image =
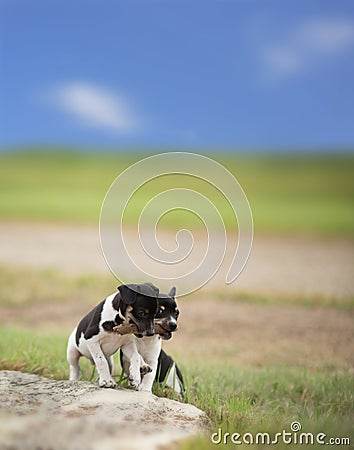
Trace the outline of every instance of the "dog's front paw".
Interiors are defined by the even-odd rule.
[[[129,377],[129,379],[130,385],[136,389],[139,385],[141,382],[141,377],[139,367],[135,368],[130,368]]]
[[[100,378],[99,381],[99,386],[103,388],[115,388],[116,386],[116,385],[115,381],[111,378]]]
[[[143,376],[147,374],[152,372],[152,368],[148,365],[146,364],[140,367],[140,375]]]
[[[152,390],[150,387],[149,387],[142,384],[140,384],[138,388],[138,391],[143,392],[150,392],[151,394]]]
[[[134,388],[137,389],[140,383],[140,376],[139,378],[135,378],[131,376],[129,378],[130,385]]]

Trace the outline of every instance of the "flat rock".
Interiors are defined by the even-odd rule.
[[[204,412],[191,405],[157,397],[153,394],[124,389],[101,389],[95,383],[83,382],[56,381],[30,374],[12,371],[0,371],[0,449],[5,450],[119,450],[149,450],[161,448],[170,448],[173,443],[206,431],[209,425],[209,420]]]

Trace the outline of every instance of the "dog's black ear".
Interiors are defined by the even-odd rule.
[[[172,287],[169,292],[168,295],[173,298],[175,297],[176,293],[176,287]]]
[[[159,293],[159,289],[154,285],[150,282],[145,282],[143,286],[145,286],[144,285],[148,287],[148,290],[150,287],[152,291],[155,295],[152,296],[157,297],[158,297]],[[149,296],[151,296],[151,293],[149,292],[144,293]]]
[[[129,305],[134,304],[136,300],[136,285],[122,285],[118,287],[118,289],[121,295],[123,302]]]

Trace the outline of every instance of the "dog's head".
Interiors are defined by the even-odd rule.
[[[154,318],[156,315],[158,307],[158,301],[159,289],[151,283],[138,284],[132,284],[122,285],[118,287],[122,302],[121,303],[120,310],[123,315],[130,323],[133,323],[137,326],[139,333],[135,335],[138,337],[149,336],[154,336]]]
[[[173,287],[168,294],[159,293],[158,300],[159,306],[155,318],[163,329],[165,330],[165,333],[161,335],[162,339],[169,340],[172,336],[172,332],[176,331],[178,326],[177,321],[179,315],[179,311],[175,299],[176,289],[177,288]]]

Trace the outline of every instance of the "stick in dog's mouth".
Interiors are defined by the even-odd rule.
[[[134,323],[129,323],[131,324],[121,324],[114,327],[113,326],[113,331],[121,335],[132,334],[136,334],[140,333],[137,327]],[[171,337],[172,333],[164,328],[163,325],[163,321],[154,320],[154,333],[161,335],[163,339],[165,335],[168,340]]]

